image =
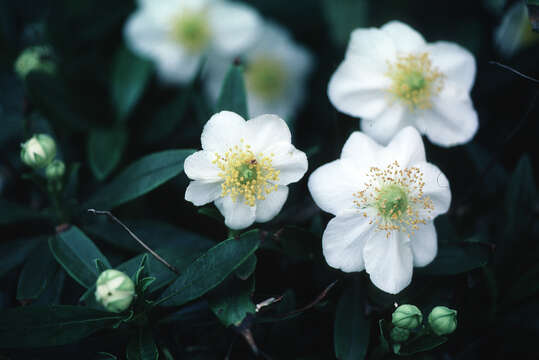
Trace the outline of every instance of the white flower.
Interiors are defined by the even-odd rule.
[[[128,20],[125,27],[125,35],[128,46],[136,53],[143,57],[151,58],[156,63],[158,72],[163,81],[185,83],[192,79],[198,68],[203,55],[210,51],[228,56],[235,56],[245,50],[257,37],[260,20],[256,11],[249,6],[239,3],[220,0],[140,0],[138,9]]]
[[[306,49],[295,43],[288,32],[282,27],[272,23],[266,23],[253,47],[246,51],[244,56],[245,66],[245,81],[249,113],[253,116],[269,113],[273,113],[289,121],[297,109],[303,103],[307,78],[313,66],[312,56]],[[221,87],[230,63],[229,59],[219,58],[209,59],[206,89],[211,98],[216,101],[220,93]]]
[[[275,115],[262,115],[247,121],[235,113],[227,111],[223,111],[212,116],[204,127],[201,137],[202,150],[191,155],[185,160],[184,171],[191,181],[186,191],[185,199],[198,206],[213,202],[225,218],[225,224],[232,229],[243,229],[256,222],[267,222],[276,216],[284,205],[288,195],[288,184],[299,181],[307,170],[307,156],[291,144],[291,134],[284,120]]]
[[[436,216],[447,211],[452,198],[447,179],[436,166],[426,162],[424,146],[419,133],[413,127],[407,127],[399,132],[387,147],[383,147],[361,132],[354,132],[344,145],[340,159],[321,166],[309,178],[308,187],[315,202],[323,210],[336,216],[328,224],[322,237],[324,255],[328,264],[345,272],[357,272],[365,269],[376,286],[386,292],[394,294],[399,292],[411,282],[413,266],[425,266],[433,260],[437,252],[437,236],[433,221]]]
[[[412,28],[400,22],[392,21],[379,28],[358,29],[352,32],[345,58],[331,78],[328,88],[328,96],[335,107],[340,111],[349,115],[362,118],[361,130],[380,143],[387,144],[398,131],[407,126],[414,126],[422,133],[426,134],[431,142],[447,147],[468,142],[476,133],[478,126],[478,118],[470,97],[470,91],[473,85],[476,71],[475,59],[471,53],[457,44],[445,42],[426,43],[422,36]]]

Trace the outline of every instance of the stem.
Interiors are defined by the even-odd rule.
[[[127,231],[132,238],[133,238],[149,252],[153,256],[170,270],[178,275],[181,274],[174,266],[170,264],[159,255],[147,245],[136,235],[122,222],[117,218],[109,211],[104,211],[92,209],[88,209],[88,212],[98,215],[106,215],[121,226]]]

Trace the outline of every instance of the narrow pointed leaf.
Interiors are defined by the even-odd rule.
[[[127,140],[127,134],[125,130],[119,129],[93,129],[89,134],[88,139],[87,150],[90,167],[94,176],[99,180],[104,180],[117,166],[123,154]]]
[[[26,261],[19,276],[19,280],[17,290],[17,300],[35,300],[41,295],[54,279],[58,265],[48,248],[48,244],[43,241],[30,255]]]
[[[139,328],[136,334],[132,338],[127,347],[126,355],[128,360],[157,360],[159,356],[156,344],[150,329],[151,328],[146,327],[142,328]]]
[[[233,64],[229,69],[222,86],[217,105],[217,111],[222,111],[224,110],[233,111],[248,120],[248,113],[245,86],[243,76],[243,70],[241,66]]]

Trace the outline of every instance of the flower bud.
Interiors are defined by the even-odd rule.
[[[457,327],[457,311],[443,306],[436,306],[431,312],[428,317],[428,322],[431,328],[435,334],[440,335],[445,335],[454,332]]]
[[[401,343],[405,341],[409,338],[410,334],[410,330],[409,330],[405,328],[395,327],[391,330],[390,335],[391,338],[394,342]]]
[[[21,145],[21,159],[25,164],[34,168],[42,168],[50,164],[56,155],[56,143],[51,136],[44,134],[37,134]]]
[[[15,61],[14,68],[15,72],[22,78],[24,78],[31,72],[35,70],[43,71],[49,73],[53,73],[55,70],[55,64],[50,59],[52,55],[52,51],[50,47],[46,46],[32,46],[24,50]]]
[[[52,180],[57,180],[62,178],[65,172],[65,165],[63,161],[57,159],[53,161],[46,167],[45,172],[47,179]]]
[[[96,282],[96,293],[95,291],[96,300],[102,304],[106,309],[112,312],[121,312],[129,308],[135,294],[135,287],[134,283],[129,276],[120,271],[112,269],[110,269],[101,273]]]
[[[392,317],[392,324],[396,327],[407,329],[415,329],[421,324],[422,320],[422,313],[415,305],[405,304],[400,306],[393,312]]]

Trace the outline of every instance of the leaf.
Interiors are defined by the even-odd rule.
[[[220,212],[213,206],[209,205],[205,206],[203,206],[199,208],[197,212],[200,214],[204,215],[218,221],[222,223],[224,223],[224,218]]]
[[[538,293],[539,293],[539,264],[535,264],[527,271],[518,277],[513,280],[511,285],[506,293],[506,297],[505,302],[509,305],[516,304]]]
[[[112,325],[122,317],[112,313],[84,307],[72,306],[56,306],[42,307],[32,306],[30,307],[22,307],[4,310],[0,314],[0,348],[27,348],[64,345],[75,342],[96,332]]]
[[[144,143],[149,144],[155,143],[163,139],[172,134],[181,121],[188,106],[193,92],[191,86],[174,97],[171,102],[159,109],[157,111],[146,128],[142,136]]]
[[[35,300],[41,295],[54,279],[58,266],[54,258],[48,248],[48,244],[43,241],[32,253],[27,260],[19,276],[19,280],[17,290],[17,294],[16,298],[19,300]]]
[[[38,211],[27,208],[15,203],[10,202],[0,198],[0,225],[2,225],[26,221],[46,218],[43,214]]]
[[[127,140],[127,132],[122,129],[92,129],[89,134],[88,138],[87,149],[89,164],[93,174],[100,181],[105,179],[117,166],[123,154]]]
[[[528,155],[524,155],[519,161],[515,170],[511,177],[507,190],[505,200],[507,215],[507,223],[506,227],[509,233],[508,235],[511,239],[527,226],[533,217],[533,208],[537,195],[531,162]]]
[[[111,209],[122,204],[141,196],[151,191],[182,172],[185,158],[194,152],[194,150],[168,150],[145,156],[131,164],[108,184],[104,186],[95,194],[91,198],[82,208],[88,208]]]
[[[49,239],[49,246],[55,258],[71,277],[81,285],[86,288],[92,287],[95,283],[99,274],[96,268],[95,260],[98,259],[105,264],[107,268],[112,268],[109,262],[96,246],[80,229],[75,226],[71,226],[68,230],[64,231]]]
[[[359,360],[365,358],[369,344],[370,328],[369,320],[365,317],[363,309],[364,295],[360,286],[356,281],[353,286],[345,290],[337,305],[334,327],[334,339],[335,353],[338,360]]]
[[[136,56],[123,46],[117,52],[114,61],[111,76],[111,82],[110,89],[112,102],[116,110],[117,119],[121,121],[125,120],[129,115],[131,111],[138,101],[144,90],[153,72],[153,68],[150,62]]]
[[[367,0],[342,0],[338,1],[332,0],[323,0],[322,3],[327,20],[330,25],[329,27],[332,38],[335,43],[342,47],[346,46],[349,40],[350,34],[354,29],[361,27],[365,27],[368,23],[369,14],[367,9],[369,4]]]
[[[427,351],[435,348],[443,344],[448,340],[446,337],[438,336],[432,334],[430,335],[424,335],[417,338],[409,341],[401,345],[400,349],[398,354],[406,356],[421,352]]]
[[[100,274],[110,268],[105,264],[101,261],[102,260],[96,258],[95,260],[94,260],[97,273]]]
[[[225,110],[234,112],[246,119],[248,119],[248,114],[246,94],[245,86],[243,76],[243,70],[241,66],[232,64],[227,73],[221,89],[217,104],[217,112]]]
[[[248,314],[255,314],[256,307],[252,300],[252,296],[255,288],[255,282],[253,277],[246,281],[238,279],[232,276],[208,294],[208,302],[210,307],[213,312],[225,327],[232,325],[239,326]]]
[[[430,275],[454,275],[467,272],[484,266],[488,263],[490,250],[485,244],[466,241],[464,242],[447,244],[440,247],[437,255],[433,262],[425,267],[413,269],[417,274]]]
[[[25,260],[29,253],[33,251],[37,247],[40,242],[46,241],[46,237],[36,237],[32,238],[25,238],[9,241],[4,241],[0,243],[0,254],[2,254],[2,261],[0,261],[0,277],[6,273],[20,264]]]
[[[136,334],[131,339],[127,347],[126,355],[128,360],[157,360],[159,356],[156,344],[149,327],[142,327],[138,329]]]
[[[220,243],[210,249],[191,264],[185,270],[163,293],[157,302],[163,306],[179,306],[184,304],[201,296],[218,285],[231,273],[239,267],[249,256],[255,252],[258,247],[260,242],[260,238],[258,230],[252,230],[241,235],[239,239],[231,238]]]
[[[242,280],[246,280],[248,278],[252,275],[256,268],[257,262],[257,258],[255,254],[253,254],[236,269],[235,274],[238,278]]]

